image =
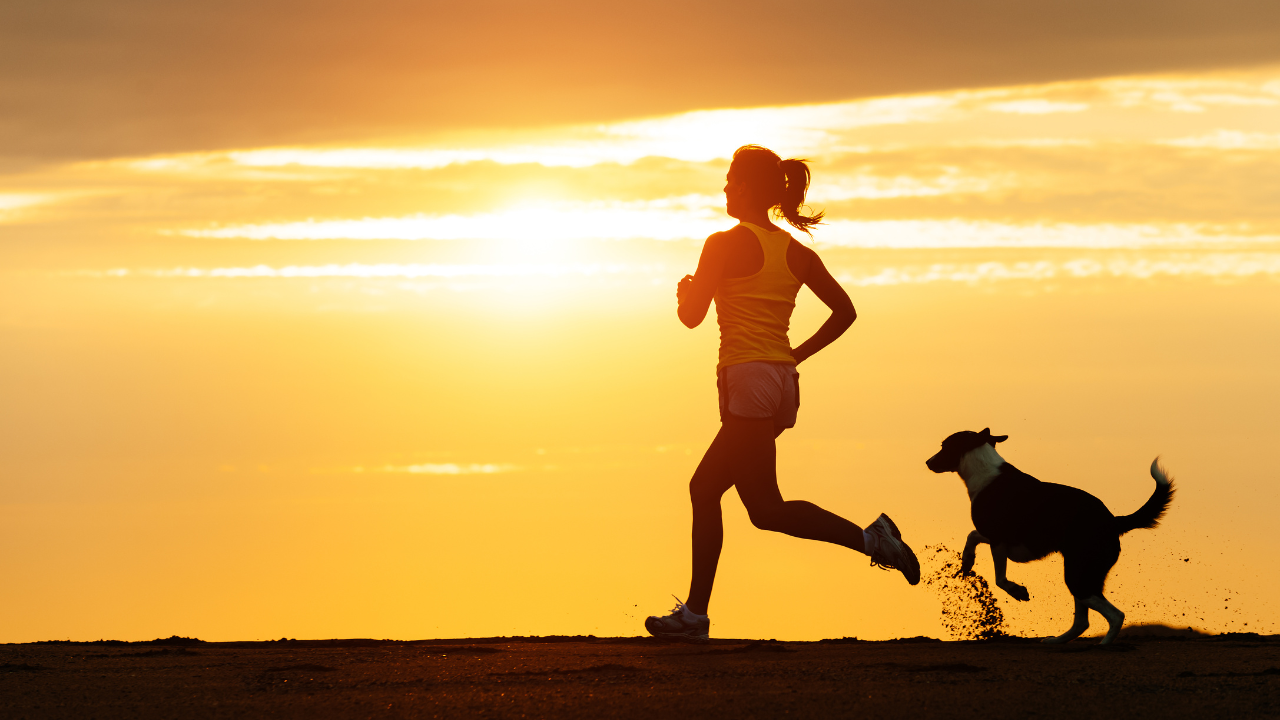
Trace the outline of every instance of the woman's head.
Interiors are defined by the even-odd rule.
[[[824,215],[822,211],[809,216],[801,213],[810,178],[809,170],[804,160],[796,159],[781,160],[774,152],[756,145],[745,145],[735,151],[725,186],[727,211],[730,216],[741,219],[742,214],[773,210],[776,217],[780,216],[799,231],[809,233],[812,226],[820,223]]]

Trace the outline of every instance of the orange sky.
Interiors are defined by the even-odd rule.
[[[812,0],[781,2],[530,2],[498,0],[460,4],[382,0],[354,3],[293,0],[173,3],[156,0],[119,0],[108,5],[80,0],[11,0],[0,7],[0,69],[5,111],[0,122],[0,159],[21,162],[300,143],[359,142],[372,137],[410,137],[428,131],[606,121],[711,107],[735,107],[830,101],[869,96],[1140,73],[1193,71],[1280,62],[1280,8],[1267,0],[1154,0],[932,1]]]
[[[922,465],[946,433],[989,426],[1012,437],[1001,451],[1027,473],[1088,489],[1123,514],[1150,493],[1145,466],[1160,453],[1182,488],[1164,527],[1128,536],[1109,594],[1133,621],[1274,632],[1276,472],[1280,263],[1280,59],[1272,4],[1047,4],[1033,17],[1019,4],[980,2],[959,18],[941,4],[816,4],[768,27],[774,38],[810,28],[805,54],[741,52],[755,15],[699,4],[680,28],[630,7],[553,5],[537,13],[372,4],[355,15],[337,5],[257,4],[214,11],[140,2],[113,6],[6,4],[0,73],[13,109],[0,124],[0,476],[0,569],[15,590],[0,598],[4,641],[115,638],[415,637],[546,633],[630,635],[688,585],[686,480],[716,428],[713,325],[688,332],[674,317],[673,282],[694,267],[701,238],[728,225],[719,194],[732,149],[750,141],[813,159],[812,204],[828,212],[812,243],[853,297],[861,316],[847,337],[806,364],[801,423],[779,441],[782,490],[865,523],[887,510],[916,546],[960,543],[970,526],[960,483]],[[848,551],[752,530],[732,493],[725,498],[727,541],[712,614],[718,636],[796,638],[942,635],[938,600]],[[1015,632],[1062,632],[1070,609],[1057,559],[1009,570],[1034,602],[1005,608]],[[820,306],[802,293],[793,338],[821,324]]]

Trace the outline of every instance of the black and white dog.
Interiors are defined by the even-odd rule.
[[[978,543],[990,543],[997,585],[1019,601],[1030,600],[1026,588],[1006,579],[1006,561],[1030,562],[1059,551],[1064,557],[1065,581],[1075,600],[1074,624],[1066,633],[1043,642],[1066,643],[1087,630],[1089,608],[1101,613],[1110,624],[1102,644],[1114,642],[1126,616],[1102,596],[1105,579],[1121,552],[1119,537],[1130,530],[1156,527],[1172,500],[1175,489],[1156,458],[1149,469],[1157,485],[1151,497],[1133,514],[1116,518],[1098,498],[1074,487],[1042,482],[1010,465],[995,450],[995,444],[1006,440],[1008,436],[992,436],[988,428],[980,432],[960,431],[944,439],[941,450],[925,463],[934,473],[957,472],[965,482],[971,502],[971,514],[975,529],[968,537],[962,556],[962,573],[971,572]]]

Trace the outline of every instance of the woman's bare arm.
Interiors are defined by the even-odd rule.
[[[840,337],[852,324],[856,319],[856,311],[849,296],[826,268],[817,254],[809,250],[810,260],[804,281],[823,303],[832,311],[831,315],[815,334],[790,352],[798,365]]]
[[[697,328],[705,318],[723,273],[726,259],[725,233],[716,233],[707,238],[694,276],[686,275],[677,285],[678,315],[683,324],[690,328]]]

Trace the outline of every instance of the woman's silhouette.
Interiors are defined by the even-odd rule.
[[[682,278],[677,287],[678,317],[690,329],[701,324],[714,298],[721,335],[717,373],[722,426],[696,470],[689,486],[693,509],[692,547],[692,579],[686,602],[679,602],[669,615],[648,617],[645,628],[653,635],[708,638],[710,621],[706,615],[723,540],[720,498],[731,487],[735,487],[755,527],[837,544],[868,554],[873,565],[900,570],[912,585],[919,582],[919,563],[891,520],[883,514],[865,530],[811,503],[797,500],[784,501],[777,484],[775,437],[795,424],[800,397],[796,366],[838,338],[857,318],[852,301],[814,253],[771,222],[771,212],[807,235],[824,214],[801,215],[810,174],[804,160],[783,160],[764,147],[749,145],[735,151],[724,190],[727,214],[741,221],[735,228],[711,235],[705,243],[695,275]],[[833,311],[830,317],[812,337],[793,349],[786,334],[800,285],[807,285]]]

